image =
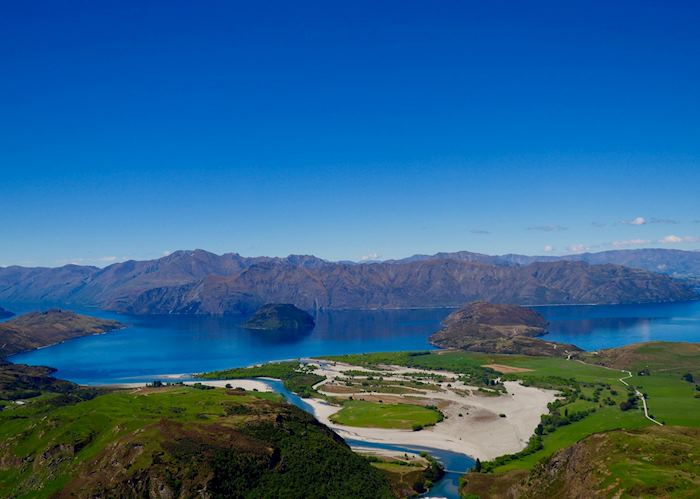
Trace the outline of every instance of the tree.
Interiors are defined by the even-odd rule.
[[[481,462],[479,458],[477,458],[475,462],[474,469],[475,472],[481,472],[482,468],[482,466]]]
[[[690,383],[692,383],[694,382],[694,378],[692,374],[691,373],[687,373],[683,375],[683,379],[686,381]]]

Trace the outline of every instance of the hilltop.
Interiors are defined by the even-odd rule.
[[[252,317],[241,326],[247,329],[262,330],[308,330],[313,328],[315,324],[313,317],[309,314],[291,304],[266,304],[258,309]]]
[[[100,319],[62,310],[55,309],[44,312],[36,312],[25,314],[4,322],[0,323],[0,358],[8,356],[24,351],[42,347],[74,338],[94,334],[99,334],[123,327],[118,321]]]
[[[610,264],[594,265],[578,261],[537,261],[521,264],[499,257],[483,257],[472,253],[446,254],[395,261],[363,263],[331,262],[311,256],[293,255],[285,258],[243,257],[235,253],[217,255],[201,250],[177,252],[157,260],[116,263],[103,269],[73,265],[57,268],[34,268],[14,267],[0,268],[0,299],[10,301],[52,301],[94,306],[135,314],[250,314],[265,303],[291,303],[304,310],[434,307],[456,307],[466,302],[477,300],[525,305],[542,304],[607,304],[664,302],[696,299],[699,295],[690,285],[657,273]]]
[[[496,304],[479,301],[471,303],[452,313],[444,320],[442,329],[430,337],[430,343],[443,348],[454,348],[477,352],[556,356],[565,356],[569,353],[581,351],[577,346],[552,343],[536,338],[546,332],[547,322],[540,314],[530,309],[516,305]]]
[[[65,497],[283,497],[294,491],[296,496],[314,498],[393,498],[387,479],[365,459],[353,453],[343,440],[308,414],[286,403],[277,394],[212,388],[199,385],[155,387],[78,396],[80,388],[74,387],[69,398],[64,394],[46,392],[19,405],[6,405],[0,414],[0,468],[3,478],[0,482],[0,496]]]

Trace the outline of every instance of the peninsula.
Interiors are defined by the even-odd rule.
[[[124,327],[120,322],[96,318],[63,310],[53,309],[43,312],[35,312],[21,315],[0,324],[0,358],[5,357],[21,352],[47,346],[56,343],[86,335],[99,334]]]

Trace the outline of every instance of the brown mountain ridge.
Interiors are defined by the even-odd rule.
[[[96,306],[117,311],[141,314],[249,314],[265,303],[291,303],[303,309],[362,309],[428,307],[456,307],[473,300],[527,305],[540,304],[604,304],[662,302],[696,299],[698,295],[690,285],[656,273],[614,265],[593,265],[583,262],[556,261],[521,264],[483,261],[475,258],[455,258],[449,254],[403,261],[366,263],[330,262],[311,256],[290,256],[286,258],[248,258],[232,253],[219,256],[202,250],[176,252],[158,260],[119,262],[102,269],[72,265],[58,268],[32,268],[14,267],[0,268],[0,301],[45,301]]]

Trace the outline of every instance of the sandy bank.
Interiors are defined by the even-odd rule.
[[[333,405],[319,399],[305,399],[312,406],[317,419],[330,427],[343,437],[380,443],[413,445],[437,448],[461,453],[484,460],[489,460],[501,455],[520,451],[525,447],[540,419],[541,415],[547,413],[547,404],[556,399],[556,391],[523,386],[516,382],[504,382],[508,394],[497,396],[486,396],[457,380],[457,374],[442,371],[432,371],[436,374],[448,377],[447,381],[438,384],[442,391],[425,391],[422,395],[410,394],[349,393],[340,396],[371,400],[381,398],[395,402],[433,404],[440,407],[446,418],[435,426],[418,431],[352,427],[335,424],[329,417],[340,410],[341,406]],[[322,393],[324,383],[333,383],[334,379],[349,370],[361,370],[356,367],[338,363],[323,363],[320,373],[328,378],[317,386]],[[401,373],[427,371],[391,366],[391,374],[400,379]],[[393,378],[385,373],[384,380]]]

